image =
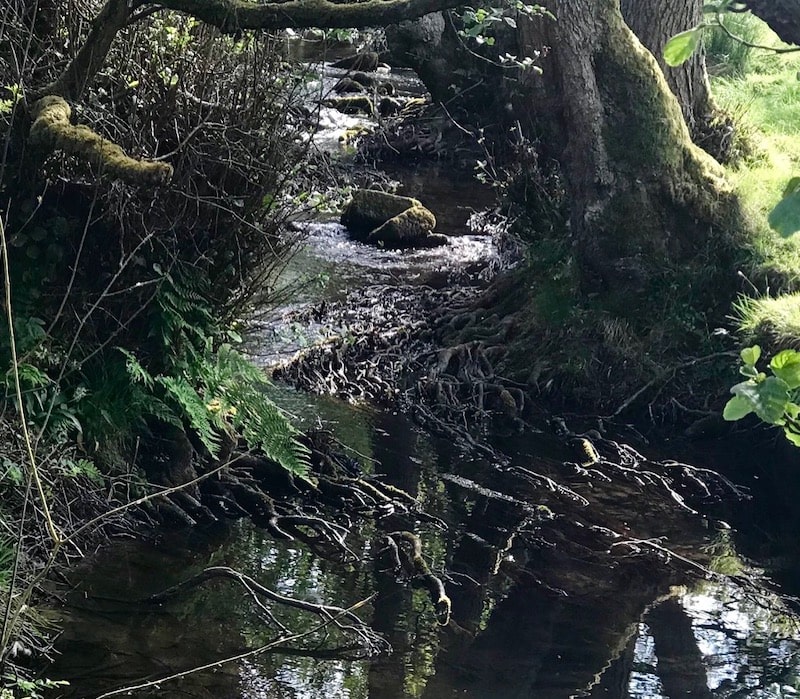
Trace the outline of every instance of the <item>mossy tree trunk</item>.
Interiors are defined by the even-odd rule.
[[[663,58],[663,48],[667,41],[674,35],[699,25],[703,19],[703,0],[621,0],[622,16],[641,42],[655,57],[680,105],[691,134],[696,142],[703,136],[713,111],[704,53],[700,50],[696,51],[691,58],[679,67],[668,67]]]
[[[630,308],[631,297],[646,292],[649,282],[670,266],[685,265],[717,232],[733,201],[718,163],[693,144],[679,106],[652,54],[646,50],[623,20],[618,0],[551,0],[546,4],[557,20],[539,20],[524,29],[525,41],[552,46],[544,70],[545,91],[557,101],[543,117],[550,131],[559,132],[563,150],[559,159],[567,184],[572,238],[584,292],[605,292],[610,303]]]

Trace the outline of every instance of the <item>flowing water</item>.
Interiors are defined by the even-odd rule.
[[[522,525],[514,498],[501,496],[503,472],[492,459],[481,458],[416,426],[403,415],[280,390],[280,400],[306,428],[325,423],[367,468],[418,499],[422,510],[436,516],[418,521],[411,514],[351,525],[348,543],[356,563],[329,562],[298,542],[278,542],[246,521],[160,534],[153,541],[119,540],[74,569],[62,614],[64,631],[57,644],[58,656],[48,675],[71,683],[59,696],[89,698],[123,687],[148,682],[266,645],[278,635],[268,616],[241,587],[219,579],[156,606],[146,598],[211,566],[230,566],[280,593],[306,600],[348,606],[370,598],[358,613],[392,644],[394,653],[370,659],[354,658],[339,633],[288,649],[254,655],[134,692],[133,696],[298,699],[437,699],[735,697],[791,697],[800,689],[800,641],[794,612],[772,595],[721,577],[680,588],[689,579],[668,555],[646,558],[633,545],[618,554],[611,538],[606,552],[592,547],[605,530],[623,532],[646,548],[652,542],[723,573],[754,576],[761,568],[768,585],[787,594],[800,593],[800,552],[796,538],[795,471],[774,469],[768,449],[727,451],[723,444],[701,450],[680,444],[660,446],[660,454],[703,466],[722,467],[753,490],[753,499],[702,517],[652,502],[630,483],[573,480],[581,501],[520,486],[513,496],[556,515]],[[310,273],[315,282],[293,308],[322,298],[341,301],[348,293],[377,286],[482,286],[499,259],[493,237],[468,230],[468,215],[490,202],[491,194],[464,175],[450,178],[441,170],[407,176],[407,192],[432,207],[454,244],[434,250],[396,252],[379,250],[350,242],[337,222],[311,223],[307,246],[294,263],[292,274]],[[425,557],[434,573],[449,571],[445,583],[453,604],[453,624],[440,626],[426,592],[398,581],[379,563],[383,536],[392,529],[414,529],[421,534]],[[532,431],[494,439],[511,464],[533,469],[560,483],[566,475],[562,443]],[[286,328],[279,314],[253,342],[262,362],[275,362],[313,339],[320,327]],[[296,631],[309,630],[316,622],[297,610],[277,609],[277,622]]]

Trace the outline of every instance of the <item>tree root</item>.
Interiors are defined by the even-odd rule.
[[[262,585],[252,578],[234,569],[224,566],[216,566],[207,568],[195,576],[150,597],[146,601],[152,603],[162,603],[202,584],[209,580],[220,578],[232,580],[242,585],[252,598],[256,599],[262,612],[266,610],[269,619],[274,620],[273,612],[263,604],[261,600],[297,609],[314,614],[345,632],[353,634],[356,638],[362,651],[362,657],[367,657],[387,652],[391,650],[387,642],[351,611],[332,605],[320,604],[283,595]],[[286,628],[276,622],[279,629],[284,632]]]
[[[418,535],[408,531],[395,531],[387,535],[389,550],[392,552],[397,565],[395,572],[404,571],[428,590],[429,595],[437,616],[437,620],[440,625],[445,626],[449,624],[451,609],[451,601],[445,591],[444,585],[440,578],[433,574],[422,555],[422,545]]]

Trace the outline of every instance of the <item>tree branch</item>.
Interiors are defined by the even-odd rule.
[[[102,173],[133,185],[156,185],[164,182],[171,177],[173,170],[170,164],[138,160],[130,157],[116,144],[102,137],[87,127],[74,125],[70,122],[71,108],[63,98],[53,95],[42,98],[31,106],[31,115],[34,121],[30,129],[29,140],[32,146],[52,151],[59,150],[82,159],[99,168]]]
[[[86,87],[102,67],[117,33],[128,25],[131,13],[127,0],[108,0],[93,21],[89,34],[78,52],[58,79],[39,94],[44,95],[57,95],[69,100],[76,101],[81,97]]]
[[[746,0],[746,6],[753,14],[766,22],[783,42],[800,45],[800,4],[795,0]]]
[[[257,4],[244,0],[161,0],[158,4],[164,8],[182,12],[231,34],[240,30],[271,30],[302,27],[335,28],[353,28],[393,24],[463,4],[463,0],[369,0],[339,3],[328,0],[290,0],[265,4]]]

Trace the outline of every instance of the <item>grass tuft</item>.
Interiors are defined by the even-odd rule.
[[[751,340],[761,341],[776,347],[800,349],[800,291],[775,297],[742,298],[734,305],[735,317],[741,331]]]

